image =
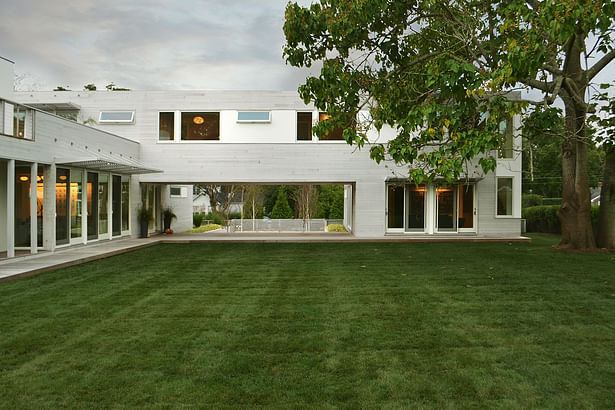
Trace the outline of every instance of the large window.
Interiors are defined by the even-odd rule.
[[[181,112],[181,140],[219,140],[219,112]]]
[[[499,126],[500,130],[500,146],[498,152],[499,158],[505,159],[509,159],[513,158],[513,134],[512,119],[500,122]]]
[[[174,138],[174,112],[159,112],[159,141],[171,140],[175,139]]]
[[[312,140],[312,112],[297,112],[297,140],[304,141],[308,141]]]
[[[512,210],[513,186],[513,178],[509,177],[502,178],[497,178],[497,216],[512,216],[513,212]]]
[[[326,133],[326,135],[319,137],[319,140],[343,140],[343,128],[341,127],[336,127],[333,129]],[[319,122],[330,120],[328,119],[332,117],[329,114],[322,112],[320,113],[319,114]]]
[[[69,186],[70,178],[69,180],[70,172],[68,169],[57,168],[56,175],[56,245],[68,243],[69,239],[69,229],[70,225],[69,212],[70,201],[68,199]]]

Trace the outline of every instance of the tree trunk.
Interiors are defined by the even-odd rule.
[[[562,230],[562,239],[559,246],[565,248],[584,250],[596,249],[595,240],[591,224],[591,203],[588,179],[587,148],[585,137],[585,110],[574,103],[569,101],[565,101],[566,113],[566,135],[562,147],[562,204],[558,213]]]
[[[566,130],[562,148],[562,204],[558,213],[562,230],[562,238],[559,247],[581,250],[590,250],[595,249],[596,245],[591,223],[591,204],[588,175],[586,128],[586,121],[587,105],[584,101],[587,82],[587,78],[581,66],[581,54],[584,48],[584,36],[577,32],[568,42],[564,67],[564,80],[561,96],[564,102]]]
[[[597,241],[600,248],[615,249],[615,146],[611,146],[606,149],[605,165],[602,188],[600,198],[600,205],[598,227]]]

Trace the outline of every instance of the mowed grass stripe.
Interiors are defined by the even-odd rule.
[[[40,407],[137,406],[292,407],[315,406],[370,407],[612,407],[615,402],[615,261],[610,254],[563,254],[549,247],[557,238],[536,235],[533,243],[437,243],[167,244],[0,285],[0,380],[3,390],[0,407]]]

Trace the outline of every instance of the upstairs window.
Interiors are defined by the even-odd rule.
[[[500,122],[499,126],[500,136],[500,144],[499,148],[498,153],[499,158],[504,159],[513,159],[513,135],[512,118],[504,121]]]
[[[99,115],[99,123],[119,124],[126,123],[134,123],[134,111],[101,111]]]
[[[312,112],[297,112],[297,140],[304,141],[308,141],[312,140]]]
[[[25,133],[26,115],[26,111],[23,107],[15,106],[13,113],[13,136],[19,138],[25,138],[26,132]]]
[[[181,140],[219,140],[219,112],[181,112]]]
[[[266,123],[271,122],[271,112],[267,111],[238,111],[237,122],[240,123]]]
[[[319,137],[319,140],[344,140],[343,135],[344,128],[340,127],[335,127],[333,130],[329,131],[326,135]],[[332,117],[327,113],[323,112],[319,112],[319,122],[323,121],[327,121],[327,120]],[[353,124],[351,127],[354,126]]]
[[[174,119],[175,117],[173,112],[159,112],[159,140],[162,141],[174,140]]]

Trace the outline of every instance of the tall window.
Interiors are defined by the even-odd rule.
[[[122,231],[127,231],[129,228],[129,202],[130,192],[129,176],[122,176],[121,179],[121,227]]]
[[[512,213],[513,183],[513,178],[509,177],[502,178],[497,178],[497,216],[512,216],[513,212]]]
[[[70,204],[71,238],[78,238],[82,236],[82,222],[83,206],[82,202],[83,176],[83,170],[70,170]]]
[[[513,158],[513,134],[512,119],[507,119],[509,120],[502,121],[499,126],[500,130],[500,137],[499,158],[505,159],[509,159]]]
[[[14,107],[13,124],[13,136],[20,138],[25,138],[26,111],[24,108],[17,106]]]
[[[219,112],[181,112],[181,140],[219,140]]]
[[[171,140],[175,139],[174,138],[174,112],[159,112],[159,141]]]
[[[297,140],[303,141],[307,141],[312,140],[312,112],[297,112]]]
[[[343,140],[343,128],[341,127],[335,127],[334,129],[327,132],[326,135],[319,137],[320,140]],[[322,112],[320,113],[319,114],[319,122],[328,120],[332,117],[329,114]]]

